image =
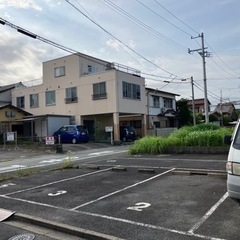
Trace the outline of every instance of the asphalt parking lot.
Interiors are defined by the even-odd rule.
[[[10,179],[0,183],[0,195],[1,207],[22,214],[39,219],[44,222],[48,221],[52,224],[61,224],[90,231],[86,239],[130,239],[144,240],[149,239],[153,240],[166,239],[227,239],[232,240],[239,239],[240,233],[239,224],[240,218],[238,205],[228,198],[226,191],[226,178],[225,171],[226,155],[170,155],[148,156],[130,156],[125,153],[106,158],[94,159],[88,163],[78,164],[74,168],[40,173],[21,178]],[[12,235],[6,233],[5,239],[9,239]],[[38,236],[34,239],[47,239],[42,236]],[[3,223],[6,228],[5,222],[11,222],[11,218]]]

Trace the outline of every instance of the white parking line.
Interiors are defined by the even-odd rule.
[[[156,178],[166,174],[176,169],[174,168],[173,168],[169,170],[159,174],[152,177],[136,183],[132,185],[128,186],[124,188],[111,193],[103,196],[96,199],[83,204],[71,209],[71,210],[75,210],[82,207],[96,202],[111,196],[124,191],[128,189],[132,188],[139,185],[152,180]]]
[[[199,221],[188,231],[190,234],[197,230],[213,213],[221,204],[222,203],[225,201],[228,196],[228,192],[226,192],[218,202],[210,208],[208,212],[199,220],[201,221]]]
[[[209,236],[205,236],[205,235],[191,233],[184,231],[177,230],[159,226],[134,221],[120,218],[112,217],[110,216],[93,213],[81,211],[73,210],[80,213],[86,215],[103,218],[106,219],[121,222],[131,224],[137,226],[145,227],[148,228],[152,229],[165,231],[182,235],[188,236],[192,236],[197,237],[202,239],[211,240],[227,240],[222,238],[217,238]]]
[[[217,238],[209,236],[198,234],[191,233],[188,231],[182,231],[154,225],[134,221],[126,219],[113,217],[105,215],[103,215],[95,213],[85,212],[86,211],[71,210],[64,208],[48,204],[36,202],[34,201],[26,200],[18,198],[11,197],[4,195],[0,196],[7,199],[10,199],[23,202],[28,203],[35,205],[52,208],[55,209],[67,211],[74,212],[89,216],[96,217],[113,221],[115,221],[130,224],[138,227],[142,227],[150,229],[159,230],[182,235],[186,236],[190,236],[196,237],[207,240],[227,240],[222,238]]]
[[[80,175],[74,177],[63,179],[56,181],[48,183],[33,187],[21,190],[20,190],[13,192],[2,195],[0,195],[1,196],[7,196],[12,195],[18,193],[20,193],[36,189],[43,187],[49,186],[55,184],[64,182],[80,178],[87,176],[93,175],[96,174],[107,171],[113,168],[108,168],[106,169],[100,170],[92,172],[86,174]]]

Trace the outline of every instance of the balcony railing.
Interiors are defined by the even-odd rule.
[[[68,98],[65,98],[65,103],[68,104],[70,103],[74,103],[78,102],[78,97],[72,97]]]
[[[103,93],[99,94],[93,94],[92,96],[92,100],[96,100],[105,99],[107,98],[107,93]]]

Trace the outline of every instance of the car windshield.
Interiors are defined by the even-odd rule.
[[[130,126],[128,126],[127,129],[129,131],[134,131],[134,127]]]
[[[86,129],[82,126],[77,126],[78,131],[80,131],[80,132],[85,130]]]

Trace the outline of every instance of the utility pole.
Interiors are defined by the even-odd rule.
[[[195,108],[195,104],[194,91],[194,87],[193,78],[192,75],[190,79],[191,81],[192,98],[192,104],[193,118],[193,124],[195,127],[196,123]],[[185,81],[188,79],[183,79],[180,81]]]
[[[204,47],[204,34],[202,33],[195,37],[191,37],[191,39],[193,39],[201,37],[202,47],[199,49],[192,50],[188,49],[188,52],[189,54],[196,51],[199,53],[202,58],[203,66],[203,72],[204,90],[204,102],[205,118],[205,122],[208,123],[209,121],[209,117],[208,110],[209,106],[208,105],[207,91],[207,87],[206,70],[206,63],[205,59],[206,57],[210,57],[210,53],[204,50],[208,48]]]
[[[222,90],[220,90],[220,113],[221,115],[220,126],[223,126],[223,118],[222,105],[223,101],[222,100]]]
[[[195,108],[195,104],[194,91],[194,87],[193,78],[191,75],[191,80],[192,94],[192,103],[193,117],[193,124],[195,127],[196,123]]]

